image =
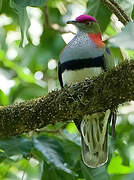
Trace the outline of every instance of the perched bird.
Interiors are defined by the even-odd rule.
[[[102,40],[101,33],[99,25],[97,21],[94,17],[87,15],[81,15],[72,21],[68,21],[67,24],[73,24],[78,28],[78,32],[75,36],[66,46],[63,50],[61,54],[59,59],[58,70],[58,75],[61,87],[63,87],[66,85],[70,85],[83,80],[88,77],[91,78],[98,75],[103,72],[107,70],[113,66],[113,60],[111,54],[109,50],[105,45]],[[106,163],[108,155],[108,142],[107,144],[108,138],[108,120],[110,116],[110,109],[105,112],[97,113],[90,115],[85,115],[81,121],[80,127],[79,129],[81,134],[82,148],[82,158],[85,164],[89,167],[95,168],[100,166]]]

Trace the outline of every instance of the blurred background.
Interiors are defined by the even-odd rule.
[[[98,0],[28,0],[0,0],[0,104],[2,106],[35,98],[47,94],[54,89],[60,88],[57,75],[57,62],[61,51],[64,47],[73,37],[77,31],[73,25],[66,25],[66,21],[73,19],[84,13],[94,16],[99,22],[105,43],[109,45],[107,40],[120,32],[123,26],[113,14]],[[59,123],[55,125],[50,125],[40,130],[23,135],[19,137],[12,137],[6,140],[0,140],[0,180],[88,180],[134,180],[134,101],[120,106],[118,112],[116,130],[116,134],[114,138],[109,135],[109,161],[105,166],[95,169],[86,168],[81,159],[81,146],[79,134],[71,118],[69,123]],[[124,48],[120,48],[113,46],[110,47],[116,65],[126,59],[130,59],[134,58],[134,47],[130,50]],[[117,1],[130,17],[134,18],[134,13],[133,9],[134,1],[130,0],[119,0]],[[133,31],[128,28],[128,32]]]

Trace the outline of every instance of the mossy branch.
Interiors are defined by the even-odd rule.
[[[73,86],[67,87],[61,90],[56,90],[50,93],[46,97],[42,97],[17,104],[6,106],[0,108],[0,137],[6,137],[15,135],[19,135],[25,132],[29,132],[36,129],[43,127],[49,124],[55,123],[60,121],[65,122],[75,119],[80,119],[76,121],[80,121],[81,117],[86,114],[91,114],[104,111],[108,109],[117,109],[118,105],[131,100],[134,100],[134,61],[126,62],[109,71],[104,73],[100,75],[96,78],[92,80],[88,79],[80,83],[74,84]]]

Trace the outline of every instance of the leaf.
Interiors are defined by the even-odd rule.
[[[73,122],[69,123],[68,124],[66,128],[69,132],[73,134],[73,133],[77,133],[78,131],[77,126],[76,128],[75,123],[71,123]]]
[[[52,179],[57,180],[64,180],[62,179],[67,180],[76,180],[76,177],[72,175],[60,170],[56,168],[54,168],[50,165],[44,162],[43,170],[41,180],[45,180],[43,179],[48,180],[54,180]]]
[[[17,14],[18,14],[18,18],[21,31],[21,41],[20,46],[25,46],[28,42],[27,38],[28,36],[28,30],[30,26],[30,21],[27,14],[26,7],[29,6],[43,6],[47,0],[22,0],[24,1],[20,0],[12,0],[10,6],[15,9]]]
[[[4,29],[5,28],[0,27],[0,47],[2,50],[6,50],[7,47],[6,42],[6,33]]]
[[[134,173],[133,173],[126,175],[124,178],[124,180],[133,180],[134,178]]]
[[[120,174],[116,175],[118,174],[113,174],[110,176],[110,180],[127,180],[129,179],[125,179],[124,176],[125,175]]]
[[[10,162],[6,160],[5,162],[1,163],[0,164],[0,180],[4,180],[8,179],[9,180],[13,179],[14,180],[18,180],[17,173],[16,173],[11,170],[15,168],[15,170],[18,169],[14,166],[12,166],[16,163],[12,161],[13,162]]]
[[[6,68],[8,68],[14,70],[17,74],[20,79],[24,81],[25,80],[27,82],[34,83],[35,81],[35,79],[32,73],[31,72],[25,73],[25,71],[26,69],[20,66],[16,63],[13,61],[9,61],[11,60],[6,59],[6,55],[4,51],[0,50],[0,62],[2,62]]]
[[[45,94],[45,89],[36,84],[32,83],[29,83],[23,82],[17,86],[13,87],[11,90],[10,97],[9,95],[10,103],[12,103],[18,98],[20,98],[24,100],[32,99],[33,98],[38,97]]]
[[[132,50],[127,50],[127,53],[130,58],[130,59],[134,59],[134,51]]]
[[[67,132],[69,131],[64,130],[63,133],[64,137],[68,140],[74,143],[80,147],[81,147],[81,145],[80,136],[77,134]]]
[[[21,6],[20,4],[15,2],[15,0],[12,0],[11,3],[11,7],[15,9],[17,14],[18,14],[18,18],[21,32],[21,41],[20,46],[22,46],[22,47],[26,45],[28,42],[27,38],[28,34],[28,29],[30,26],[30,22],[28,17],[27,12],[25,8],[26,7]]]
[[[64,163],[63,154],[63,149],[60,143],[55,139],[49,138],[46,136],[39,136],[38,138],[34,138],[34,146],[36,150],[40,151],[43,155],[45,160],[47,159],[48,161],[49,162],[53,164],[53,165],[59,169],[60,169],[66,172],[67,173],[71,174],[72,173],[71,169],[70,169],[67,167],[65,161]]]
[[[105,30],[105,34],[108,34],[106,35],[111,36],[116,35],[116,31],[115,30],[111,24],[110,23],[107,27],[106,32]]]
[[[64,158],[69,165],[69,166],[73,168],[75,166],[81,161],[81,147],[77,144],[76,143],[69,140],[64,140],[63,139],[62,144],[64,148]]]
[[[100,0],[95,0],[97,1],[92,0],[88,0],[88,5],[87,9],[88,7],[87,13],[91,15],[92,16],[94,16],[97,20],[100,26],[102,32],[103,32],[107,29],[106,28],[110,21],[111,14],[112,14],[109,9],[105,6],[104,5],[101,1],[100,3]]]
[[[111,174],[127,174],[132,172],[133,170],[134,172],[134,165],[129,166],[125,166],[122,164],[122,160],[120,156],[118,155],[114,155],[114,156],[111,161],[108,167],[108,173]]]
[[[40,170],[41,162],[37,161],[34,157],[29,157],[31,158],[23,158],[19,161],[18,161],[14,164],[12,165],[14,165],[13,168],[16,168],[14,167],[18,168],[19,171],[23,171],[27,177],[28,180],[33,180],[37,179],[35,180],[40,180],[41,175],[39,174],[41,173]],[[15,171],[14,174],[16,174]],[[21,179],[24,180],[24,179],[25,178]]]
[[[20,0],[13,0],[15,4],[16,3],[18,6],[22,7],[31,6],[43,6],[47,0],[22,0],[24,1]]]
[[[0,0],[0,10],[1,12],[3,0]]]
[[[27,156],[29,155],[32,149],[32,141],[26,138],[22,137],[12,137],[12,138],[1,140],[0,141],[0,161],[2,161],[2,160],[10,157],[11,156],[16,155],[20,155],[20,154],[26,157]]]
[[[81,167],[83,175],[86,180],[109,180],[109,175],[108,174],[105,166],[100,167],[98,168],[94,168],[96,169],[89,168],[82,163],[81,162]]]
[[[123,27],[123,31],[119,33],[114,37],[109,40],[109,44],[110,42],[109,46],[118,47],[120,47],[128,49],[133,49],[134,51],[134,22],[129,22],[125,27],[124,29]]]
[[[132,17],[130,18],[134,19],[134,7],[131,15]]]
[[[0,92],[0,105],[7,105],[8,103],[8,98],[1,89]]]
[[[124,58],[122,52],[120,48],[115,48],[111,47],[110,49],[111,53],[114,58],[115,65],[119,64],[119,63],[124,61]]]

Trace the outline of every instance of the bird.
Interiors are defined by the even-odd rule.
[[[86,14],[82,14],[74,20],[67,21],[67,24],[72,24],[76,26],[78,31],[74,37],[65,47],[62,51],[59,57],[58,68],[58,76],[61,87],[63,88],[67,85],[72,85],[78,82],[82,82],[87,78],[93,78],[98,76],[102,73],[112,68],[114,64],[113,58],[110,51],[106,46],[102,40],[102,37],[100,27],[96,19],[91,16]],[[107,162],[108,158],[108,124],[109,120],[112,116],[110,109],[104,112],[100,112],[88,115],[83,115],[80,125],[79,130],[81,135],[82,153],[82,158],[85,165],[91,168],[95,168],[99,167],[103,165]],[[115,125],[113,122],[113,127]]]

